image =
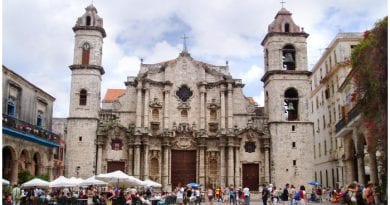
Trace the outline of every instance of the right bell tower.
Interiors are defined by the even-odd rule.
[[[265,101],[264,109],[269,118],[268,125],[271,137],[271,152],[270,163],[271,183],[273,183],[278,187],[282,187],[287,183],[292,184],[296,187],[307,184],[307,182],[314,179],[313,146],[313,123],[309,121],[310,77],[311,72],[308,71],[307,54],[307,45],[306,40],[309,35],[301,28],[295,24],[292,18],[292,13],[282,7],[276,15],[274,20],[268,27],[268,31],[261,44],[264,48],[264,59],[265,73],[261,79],[264,84]]]

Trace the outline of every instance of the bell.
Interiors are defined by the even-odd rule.
[[[293,57],[291,53],[286,53],[286,55],[284,57],[283,62],[286,64],[290,64],[294,63],[294,61]]]
[[[289,102],[288,104],[287,111],[294,111],[295,109],[292,102]]]

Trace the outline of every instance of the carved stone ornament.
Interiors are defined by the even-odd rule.
[[[172,149],[185,150],[192,150],[196,149],[196,141],[191,138],[182,136],[183,137],[178,137],[171,142],[172,148]]]
[[[158,101],[160,100],[158,98],[154,98],[153,101],[150,101],[149,106],[152,108],[162,108],[162,103]]]

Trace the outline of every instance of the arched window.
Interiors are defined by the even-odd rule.
[[[282,52],[283,58],[282,56],[283,65],[283,69],[290,70],[295,70],[296,66],[296,59],[295,55],[296,53],[295,49],[293,45],[287,45],[283,47]]]
[[[90,48],[90,44],[86,42],[86,43],[83,44],[82,53],[82,63],[83,65],[87,65],[89,64]]]
[[[92,17],[88,16],[86,18],[86,26],[90,26],[91,24],[91,18]]]
[[[285,23],[284,28],[285,33],[286,32],[290,32],[290,27],[289,23]]]
[[[153,121],[158,121],[159,119],[159,110],[157,109],[153,109],[152,112],[152,117]]]
[[[290,88],[286,90],[284,94],[284,104],[285,108],[286,118],[288,121],[297,120],[298,120],[298,109],[299,101],[298,94],[297,90],[293,88]]]
[[[7,114],[11,116],[15,116],[16,111],[15,100],[13,97],[9,97],[8,99],[7,106]]]
[[[87,103],[87,91],[84,89],[83,88],[80,92],[79,103],[79,105],[86,105]]]
[[[268,57],[268,49],[265,49],[265,56],[264,54],[265,61],[265,65],[267,69],[269,64]]]

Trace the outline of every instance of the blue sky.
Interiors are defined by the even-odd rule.
[[[259,104],[263,106],[263,85],[260,80],[264,72],[263,57],[263,49],[260,44],[276,14],[281,8],[280,1],[272,0],[119,0],[113,1],[95,0],[93,2],[104,22],[104,27],[107,33],[103,47],[103,66],[106,72],[102,82],[102,98],[108,88],[125,88],[124,82],[128,76],[135,76],[138,72],[141,57],[145,63],[156,63],[176,58],[182,49],[182,37],[185,33],[189,38],[187,42],[188,49],[194,59],[217,65],[224,65],[228,60],[231,74],[236,78],[244,79],[244,95],[254,97]],[[3,2],[3,14],[2,63],[56,98],[54,105],[54,117],[67,117],[69,108],[70,78],[71,73],[68,67],[73,62],[74,36],[72,29],[78,17],[84,13],[84,8],[91,4],[91,0],[34,0],[11,0]],[[311,35],[307,38],[309,69],[315,64],[321,54],[338,32],[362,32],[373,27],[375,22],[388,14],[387,0],[286,0],[284,7],[291,12],[295,23]]]

